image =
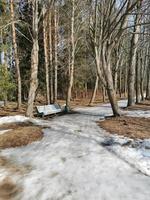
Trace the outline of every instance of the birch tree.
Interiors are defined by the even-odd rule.
[[[49,71],[49,67],[48,52],[48,19],[49,21],[48,16],[49,15],[45,12],[47,11],[45,5],[43,7],[43,35],[44,47],[44,51],[45,65],[46,83],[46,96],[47,104],[50,104],[50,86],[49,82],[50,84]]]
[[[18,93],[17,91],[18,97],[18,106],[17,106],[19,110],[21,107],[22,101],[22,97],[21,82],[21,77],[19,63],[18,49],[17,44],[16,32],[15,23],[14,5],[14,1],[12,0],[10,0],[10,7],[11,15],[12,31],[12,37],[13,43],[14,53],[15,63],[16,69],[17,83]]]
[[[69,79],[68,89],[67,93],[66,106],[69,107],[71,98],[71,94],[73,85],[74,71],[75,54],[75,37],[74,39],[75,35],[74,37],[75,16],[75,0],[72,0],[72,5],[71,10],[72,8],[71,15],[71,39],[70,46],[71,50],[70,50],[71,52],[70,61],[69,65],[70,63],[69,70],[70,68]]]

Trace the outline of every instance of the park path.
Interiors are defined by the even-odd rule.
[[[112,114],[109,104],[90,108],[79,108],[75,110],[79,113],[57,117],[47,122],[45,122],[50,125],[50,128],[43,129],[45,136],[41,141],[33,143],[27,146],[13,149],[3,150],[1,154],[14,162],[19,166],[28,166],[30,170],[22,174],[12,176],[15,182],[20,185],[22,189],[19,195],[15,199],[26,200],[135,200],[150,200],[150,177],[146,176],[112,151],[103,145],[104,141],[110,136],[103,129],[99,128],[96,122],[104,117]],[[120,105],[124,105],[122,101]]]

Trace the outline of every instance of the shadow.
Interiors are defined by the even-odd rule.
[[[81,112],[77,112],[76,114],[84,115],[89,116],[93,117],[92,116],[98,117],[105,118],[105,115],[103,114],[96,114],[85,112],[87,113]]]
[[[141,174],[145,175],[145,176],[149,177],[149,175],[148,175],[141,170],[134,164],[130,162],[126,159],[124,158],[113,150],[111,147],[111,146],[116,145],[123,146],[121,147],[126,146],[131,146],[132,144],[132,142],[130,141],[126,141],[125,143],[121,144],[113,139],[114,138],[109,137],[111,138],[105,138],[107,139],[99,144],[109,152],[114,155],[121,160],[126,163],[130,166],[136,170]]]

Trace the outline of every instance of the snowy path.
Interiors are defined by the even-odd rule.
[[[51,128],[44,129],[45,137],[40,141],[24,147],[0,151],[2,155],[10,159],[19,166],[27,166],[31,169],[25,173],[17,175],[12,173],[11,178],[19,184],[22,188],[22,193],[15,199],[22,200],[150,200],[150,178],[137,170],[137,168],[125,161],[124,157],[118,156],[117,151],[112,151],[102,145],[108,136],[108,134],[97,126],[96,122],[105,115],[111,115],[111,110],[109,105],[99,107],[76,109],[81,113],[58,117],[48,122]],[[0,169],[1,174],[0,179],[4,178],[9,172]]]

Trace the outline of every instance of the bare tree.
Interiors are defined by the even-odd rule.
[[[11,15],[12,31],[12,37],[13,41],[14,55],[15,61],[16,71],[17,81],[18,93],[17,91],[18,97],[18,104],[17,106],[19,110],[21,108],[22,100],[21,82],[21,77],[20,72],[19,61],[18,50],[16,38],[16,34],[15,21],[14,6],[14,1],[12,0],[10,0],[10,7]]]
[[[57,53],[58,54],[57,50],[58,42],[58,16],[56,4],[55,3],[54,14],[54,100],[55,104],[57,101],[57,97],[58,83],[58,57]]]
[[[73,85],[74,71],[75,54],[75,37],[74,39],[75,35],[74,37],[75,16],[75,0],[72,0],[72,5],[71,20],[71,43],[70,41],[71,45],[70,43],[71,51],[70,49],[71,53],[70,62],[69,70],[70,68],[69,81],[68,89],[67,93],[66,106],[69,107],[71,98],[71,93]]]
[[[94,14],[93,15],[94,17],[90,20],[91,38],[93,46],[94,46],[95,56],[96,61],[98,61],[97,67],[97,71],[100,79],[104,77],[104,81],[103,82],[106,88],[110,103],[111,103],[112,108],[114,116],[118,116],[120,115],[118,107],[116,98],[116,94],[113,81],[112,70],[112,60],[113,50],[118,44],[127,26],[128,15],[133,9],[136,5],[138,1],[134,2],[129,1],[131,0],[122,1],[118,4],[115,0],[105,1],[100,1],[96,0],[94,4],[95,4]],[[91,7],[93,8],[93,4]],[[103,74],[104,76],[101,75]]]
[[[39,58],[38,55],[39,50],[38,35],[38,30],[39,14],[38,10],[39,6],[38,7],[39,1],[37,0],[33,0],[32,3],[32,19],[33,17],[32,24],[32,32],[33,42],[33,46],[31,54],[31,75],[30,86],[28,100],[28,105],[27,109],[26,114],[28,117],[32,117],[33,115],[33,106],[35,98],[35,94],[38,86],[38,77],[37,79],[38,71]]]
[[[50,103],[53,103],[54,101],[53,85],[53,60],[52,45],[52,11],[49,7],[49,18],[48,22],[49,32],[49,59],[50,75]]]
[[[45,65],[46,81],[46,92],[47,104],[50,104],[50,86],[49,82],[50,84],[49,75],[49,67],[48,52],[48,16],[46,12],[47,11],[45,5],[43,7],[43,35],[44,45],[44,49]]]
[[[141,29],[140,22],[141,17],[140,10],[142,5],[142,1],[138,1],[137,8],[136,13],[137,11],[137,13],[135,17],[134,25],[134,29],[131,41],[130,56],[129,64],[128,77],[128,106],[130,106],[134,105],[135,101],[134,99],[135,95],[135,72],[136,66],[137,50],[138,46],[137,46],[139,39],[139,34],[136,33],[140,33],[140,27]]]
[[[95,84],[93,92],[92,97],[90,101],[89,105],[93,105],[94,101],[95,101],[96,93],[98,89],[99,77],[100,76],[96,76]]]

